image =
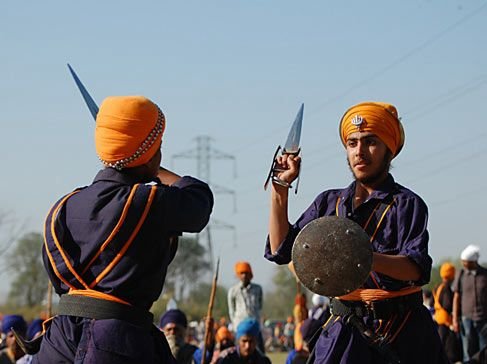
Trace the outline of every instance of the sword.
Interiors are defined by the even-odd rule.
[[[72,68],[69,63],[67,65],[72,76],[82,96],[85,101],[88,108],[95,121],[96,121],[96,117],[98,113],[99,109],[97,105],[84,86],[73,69]]]
[[[267,176],[266,180],[264,184],[264,190],[266,190],[268,185],[269,181],[272,180],[272,182],[285,187],[291,187],[288,183],[278,178],[275,174],[279,172],[283,172],[284,170],[278,167],[276,162],[276,158],[280,150],[282,155],[291,155],[295,156],[299,155],[301,149],[299,145],[300,140],[303,116],[304,108],[304,102],[300,108],[292,125],[285,143],[283,148],[279,145],[275,151],[270,170]],[[297,193],[299,182],[300,177],[298,173],[298,178],[296,182],[295,193]]]

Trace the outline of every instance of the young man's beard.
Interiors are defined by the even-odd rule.
[[[358,178],[355,174],[350,164],[350,162],[347,157],[347,162],[350,170],[354,176],[355,180],[365,185],[373,185],[382,180],[388,173],[391,167],[391,152],[387,151],[377,171],[373,174],[363,178]]]

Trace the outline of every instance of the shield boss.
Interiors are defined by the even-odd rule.
[[[366,280],[372,265],[372,248],[369,241],[369,237],[361,227],[353,221],[345,218],[333,216],[326,216],[314,220],[307,224],[300,232],[295,240],[292,251],[292,259],[296,274],[303,285],[313,292],[325,296],[340,296],[348,293],[360,287]]]

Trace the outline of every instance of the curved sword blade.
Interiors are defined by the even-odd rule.
[[[294,121],[292,125],[286,141],[282,153],[285,154],[298,154],[300,150],[299,141],[300,143],[301,130],[303,117],[304,107],[304,102],[300,108]]]
[[[95,121],[96,121],[96,117],[98,113],[99,109],[97,105],[84,86],[73,69],[72,68],[69,63],[67,65],[73,78],[81,93],[83,98],[85,101]]]

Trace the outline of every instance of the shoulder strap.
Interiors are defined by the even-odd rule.
[[[112,232],[105,241],[100,246],[98,251],[83,270],[74,267],[74,261],[65,250],[62,245],[64,230],[63,226],[59,222],[60,211],[64,206],[67,200],[80,190],[76,190],[66,196],[51,209],[46,220],[45,227],[45,249],[53,270],[57,277],[71,290],[92,290],[113,268],[121,259],[132,243],[144,222],[152,204],[157,187],[152,185],[150,189],[144,188],[139,189],[139,184],[135,184],[125,204],[118,222]],[[87,279],[87,272],[94,262],[98,260],[109,244],[111,257],[104,257],[102,261],[109,263],[94,277]],[[143,193],[137,193],[138,190]]]

